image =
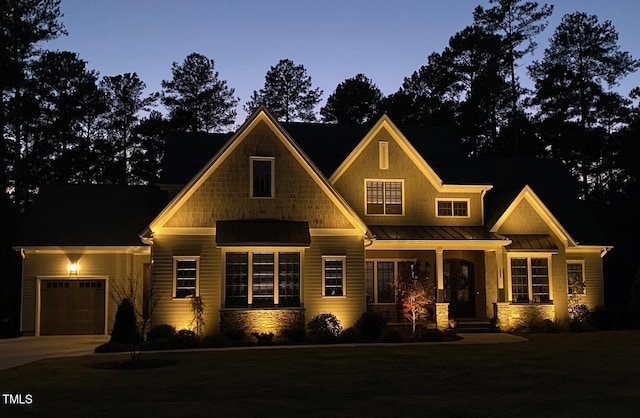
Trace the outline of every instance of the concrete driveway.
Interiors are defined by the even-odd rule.
[[[24,337],[0,340],[0,370],[9,368],[46,358],[79,356],[93,353],[95,347],[109,340],[109,336],[99,335],[83,335],[75,336],[56,336]]]

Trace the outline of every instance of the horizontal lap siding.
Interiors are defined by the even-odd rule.
[[[596,253],[594,254],[584,254],[585,266],[585,273],[586,293],[583,297],[583,300],[591,310],[597,306],[604,306],[603,280],[602,261],[601,255]]]
[[[344,328],[353,326],[360,315],[365,311],[366,305],[364,279],[364,245],[362,237],[312,237],[311,247],[305,250],[303,284],[305,315],[307,324],[316,314],[327,312],[335,314],[341,322]],[[346,256],[346,297],[322,297],[322,256]]]
[[[128,286],[127,280],[133,280],[138,287],[138,296],[141,291],[144,264],[150,261],[149,255],[143,254],[82,254],[70,250],[68,254],[27,254],[23,266],[23,291],[22,310],[23,314],[22,331],[27,335],[34,335],[36,326],[37,299],[37,278],[57,278],[65,280],[73,280],[77,277],[69,277],[68,266],[70,260],[77,260],[79,267],[77,278],[106,278],[109,292],[107,299],[107,308],[108,312],[107,327],[108,333],[112,330],[117,308],[117,299],[114,295],[114,288]]]
[[[153,297],[157,301],[152,314],[152,326],[163,324],[173,325],[176,329],[191,328],[190,323],[193,317],[190,299],[173,299],[173,256],[199,256],[199,293],[204,304],[205,328],[205,333],[216,332],[219,328],[219,311],[221,304],[221,289],[220,250],[215,247],[215,236],[185,236],[159,235],[154,238],[152,253],[153,258],[152,277]]]

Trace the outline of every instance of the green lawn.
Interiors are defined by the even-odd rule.
[[[0,393],[31,393],[35,402],[29,406],[0,407],[0,416],[168,417],[204,416],[219,417],[402,417],[414,416],[463,417],[544,417],[637,416],[640,410],[640,331],[564,334],[539,334],[530,336],[531,342],[497,345],[432,345],[307,349],[288,349],[152,354],[143,354],[143,358],[159,357],[177,362],[174,366],[143,370],[106,370],[93,368],[91,364],[115,359],[110,355],[45,360],[0,372]]]

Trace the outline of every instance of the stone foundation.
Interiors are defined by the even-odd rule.
[[[449,303],[436,303],[436,327],[441,330],[446,330],[449,326]]]
[[[508,331],[516,327],[524,316],[528,315],[528,311],[532,310],[543,319],[555,320],[555,306],[550,304],[513,304],[506,302],[503,303],[495,303],[496,307],[498,323],[499,328],[503,331]]]
[[[228,331],[242,331],[246,335],[250,335],[255,332],[258,333],[272,333],[276,336],[281,336],[285,329],[304,328],[305,322],[304,309],[262,309],[240,310],[220,310],[220,330],[222,334]]]

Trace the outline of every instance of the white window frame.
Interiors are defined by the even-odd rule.
[[[275,198],[275,157],[251,156],[250,159],[250,179],[249,194],[251,198],[256,199],[271,199]],[[254,196],[254,161],[266,161],[270,162],[271,170],[271,175],[270,196]]]
[[[579,264],[581,265],[582,273],[582,280],[584,284],[584,288],[583,291],[584,292],[579,295],[587,295],[586,275],[585,260],[575,260],[569,259],[571,260],[566,260],[567,270],[566,269],[567,275],[567,284],[568,288],[567,291],[568,295],[572,295],[571,289],[569,288],[568,281],[568,265],[571,264]]]
[[[406,203],[405,192],[405,183],[404,179],[387,179],[365,178],[364,181],[363,192],[364,190],[364,213],[368,216],[404,216],[405,214]],[[381,182],[385,184],[383,187],[383,205],[384,213],[369,213],[368,210],[367,187],[367,182]],[[387,205],[385,200],[386,188],[386,183],[401,183],[401,205],[402,209],[401,213],[397,214],[390,214],[386,213],[386,207]]]
[[[471,211],[470,198],[435,198],[435,213],[436,217],[441,218],[471,218]],[[440,215],[438,210],[439,202],[450,202],[451,204],[452,215]],[[467,208],[467,215],[465,216],[459,215],[455,215],[454,202],[466,202]]]
[[[508,290],[508,298],[511,303],[515,303],[521,305],[528,305],[525,303],[513,301],[512,263],[512,259],[524,258],[527,259],[527,272],[528,288],[529,304],[536,305],[553,304],[554,299],[553,290],[553,277],[552,254],[548,253],[508,253],[507,262]],[[532,267],[531,259],[535,259],[538,258],[547,258],[548,285],[549,289],[549,302],[537,302],[533,301]]]
[[[173,256],[173,270],[172,299],[189,299],[189,297],[177,297],[177,282],[178,278],[177,275],[177,271],[178,261],[196,261],[196,272],[195,283],[194,296],[199,296],[199,284],[200,262],[200,256]]]
[[[375,258],[371,259],[365,259],[365,279],[368,280],[366,276],[366,262],[374,262],[374,267],[373,271],[374,275],[373,280],[373,299],[372,303],[376,305],[393,305],[397,303],[397,301],[391,302],[384,302],[382,303],[378,302],[378,273],[377,262],[394,262],[394,281],[396,277],[397,279],[399,269],[398,267],[399,263],[403,262],[407,262],[416,263],[418,259],[409,259],[387,258]],[[397,288],[394,287],[394,299],[397,295]],[[365,285],[365,292],[366,290],[366,283]]]
[[[346,256],[328,255],[326,256],[322,256],[322,296],[329,298],[342,298],[347,296],[347,290],[346,281],[347,273],[346,260]],[[325,294],[326,290],[326,270],[325,266],[327,261],[341,261],[342,265],[342,295],[329,295]]]
[[[379,169],[384,170],[388,170],[389,168],[389,145],[388,141],[379,141]]]
[[[299,277],[300,307],[303,307],[303,249],[296,247],[253,247],[251,248],[230,248],[222,252],[222,300],[221,305],[225,307],[224,309],[266,309],[259,307],[253,307],[253,255],[256,253],[273,253],[274,259],[274,291],[273,295],[274,303],[274,307],[279,308],[279,271],[280,253],[299,253],[299,268],[300,266]],[[248,265],[247,274],[247,308],[226,308],[225,303],[226,301],[226,265],[227,253],[247,253],[247,261]]]

